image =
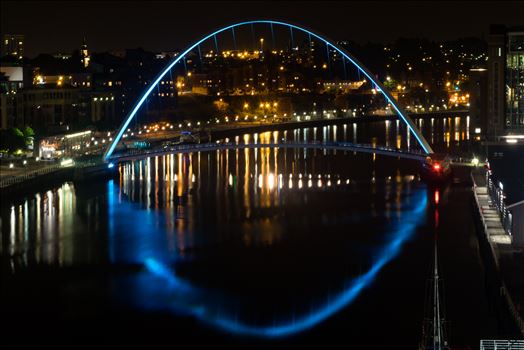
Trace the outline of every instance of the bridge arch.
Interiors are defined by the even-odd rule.
[[[381,92],[386,99],[393,107],[400,118],[406,125],[413,134],[425,153],[432,154],[433,150],[413,121],[379,80],[374,78],[372,73],[361,63],[346,50],[337,46],[325,37],[301,26],[287,22],[271,20],[253,20],[241,22],[224,27],[203,37],[188,48],[181,54],[172,60],[157,77],[153,83],[148,87],[129,114],[125,118],[112,142],[108,146],[103,156],[103,160],[106,161],[110,158],[127,127],[147,98],[162,79],[181,59],[204,42],[225,31],[238,27],[255,24],[266,24],[283,26],[303,32],[323,42],[328,48],[331,47],[336,50],[346,59],[350,62],[371,81],[374,85],[379,87]]]

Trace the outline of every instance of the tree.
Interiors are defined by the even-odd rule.
[[[26,147],[27,146],[32,146],[35,134],[34,130],[29,126],[26,126],[23,131],[23,135]]]
[[[0,134],[0,149],[6,150],[10,153],[14,153],[17,149],[25,149],[26,145],[24,135],[20,129],[16,128],[13,128],[9,130],[3,130]]]
[[[28,138],[29,137],[34,137],[35,134],[33,129],[29,126],[26,126],[23,131],[23,133],[24,137]]]

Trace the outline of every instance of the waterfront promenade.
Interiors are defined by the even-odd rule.
[[[493,266],[498,277],[500,296],[505,302],[520,332],[524,337],[524,247],[518,246],[512,244],[512,237],[506,233],[502,225],[501,220],[496,207],[489,196],[486,181],[485,169],[478,169],[472,172],[472,176],[475,202],[482,228],[480,239],[485,239],[485,244],[488,248],[488,254],[492,260]]]

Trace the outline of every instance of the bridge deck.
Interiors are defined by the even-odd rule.
[[[326,149],[377,154],[415,160],[423,160],[427,156],[425,153],[416,151],[408,151],[397,149],[382,147],[378,147],[366,144],[355,144],[347,142],[330,142],[326,143],[318,142],[300,142],[256,143],[237,143],[225,142],[223,143],[185,144],[145,150],[133,150],[118,154],[114,154],[110,159],[112,161],[122,161],[145,158],[148,157],[174,153],[183,153],[204,152],[220,150],[227,150],[251,148],[293,148],[316,149]]]

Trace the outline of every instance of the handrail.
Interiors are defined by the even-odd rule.
[[[501,270],[498,259],[497,253],[490,239],[486,221],[485,220],[483,215],[482,208],[479,202],[477,194],[475,189],[478,187],[476,183],[472,173],[470,175],[473,185],[473,192],[478,213],[481,220],[485,236],[490,247],[490,249],[494,262],[496,271],[500,278],[501,275]],[[511,315],[512,315],[517,326],[522,335],[524,335],[524,320],[518,311],[509,294],[505,283],[502,277],[500,279],[500,286],[509,309]],[[489,193],[486,194],[489,196]]]
[[[59,165],[53,165],[47,167],[31,171],[25,174],[15,176],[0,180],[0,188],[2,188],[31,179],[41,175],[47,174],[64,168]]]
[[[55,164],[46,167],[28,172],[24,174],[14,176],[3,179],[0,180],[0,189],[6,188],[15,184],[21,183],[28,180],[33,179],[39,176],[44,175],[66,169],[70,169],[72,167],[65,167],[59,164]],[[94,161],[75,161],[74,168],[83,168],[103,164],[98,160]]]
[[[227,149],[248,148],[262,148],[267,147],[280,148],[318,148],[333,149],[345,151],[355,151],[359,150],[371,153],[378,153],[415,159],[422,159],[426,157],[425,153],[416,150],[410,151],[392,148],[370,145],[372,144],[356,144],[348,142],[297,142],[293,141],[277,142],[271,142],[265,143],[242,143],[226,142],[216,143],[194,144],[188,144],[171,146],[167,148],[155,148],[147,150],[143,150],[135,149],[127,151],[123,154],[112,156],[109,160],[113,160],[123,159],[135,156],[143,156],[143,157],[175,152],[208,151]]]

